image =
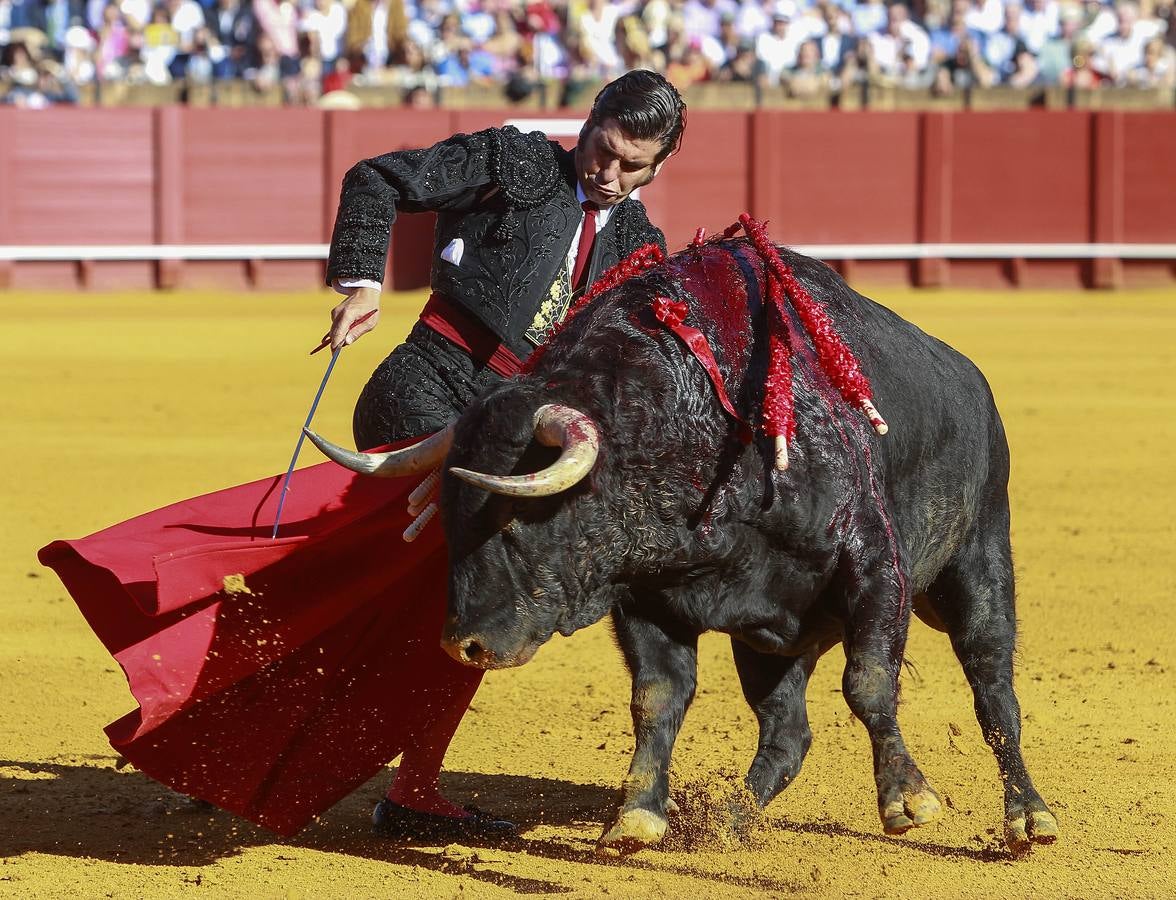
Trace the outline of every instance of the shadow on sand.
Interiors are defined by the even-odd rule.
[[[0,761],[0,856],[14,856],[30,852],[153,866],[200,867],[256,846],[308,848],[436,871],[486,881],[522,894],[566,892],[570,889],[555,881],[520,877],[488,868],[485,859],[416,848],[375,838],[369,830],[370,813],[389,777],[384,773],[358,789],[293,838],[282,838],[231,814],[182,796],[136,771],[116,771],[114,755],[76,756],[60,762]],[[516,821],[523,832],[541,825],[596,829],[612,814],[618,795],[614,789],[540,777],[451,772],[444,775],[446,792],[460,802],[474,801]],[[523,837],[496,845],[496,849],[562,862],[614,866],[700,878],[768,890],[789,890],[795,885],[762,878],[744,879],[671,863],[652,854],[608,860],[596,856],[591,838],[550,840]],[[992,850],[977,850],[902,839],[901,846],[939,857],[960,857],[982,862],[1007,861],[1008,855]],[[773,825],[784,832],[836,836],[857,841],[886,842],[890,839],[837,826],[801,824],[775,818]]]
[[[115,756],[72,757],[68,762],[33,762],[0,760],[0,856],[9,857],[31,852],[141,865],[199,867],[255,846],[302,847],[429,869],[489,881],[520,893],[564,892],[560,884],[471,867],[466,861],[377,839],[370,833],[370,813],[390,778],[384,773],[354,792],[293,838],[282,838],[231,814],[182,796],[138,772],[115,770]],[[513,819],[524,830],[543,824],[561,826],[602,821],[615,801],[615,790],[546,778],[468,773],[446,773],[445,790],[457,800],[473,800]],[[502,848],[525,852],[534,841],[517,840]]]

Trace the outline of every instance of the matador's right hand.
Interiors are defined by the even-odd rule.
[[[332,325],[328,333],[332,351],[351,343],[374,328],[378,324],[381,290],[369,287],[359,287],[352,290],[348,297],[331,310]],[[373,313],[361,323],[356,321],[369,313]]]

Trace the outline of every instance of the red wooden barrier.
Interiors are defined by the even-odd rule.
[[[995,112],[975,116],[954,114],[947,117],[952,131],[950,208],[952,217],[947,239],[952,242],[997,243],[1082,243],[1091,241],[1091,122],[1089,114],[1066,112],[1048,114]],[[1013,283],[1079,282],[1084,264],[1066,261],[1064,270],[1057,271],[1058,264],[1013,260],[953,262],[952,283],[998,284],[1003,276]]]
[[[1122,125],[1122,177],[1120,182],[1122,193],[1122,240],[1129,242],[1171,242],[1176,227],[1176,168],[1176,116],[1151,113],[1128,114],[1118,113]],[[1169,262],[1137,262],[1132,267],[1135,280],[1161,284],[1170,282],[1176,275],[1176,268]]]
[[[785,114],[763,111],[755,114],[751,204],[753,216],[769,220],[774,238],[792,244],[865,243],[912,243],[919,240],[918,213],[919,116],[914,113],[846,113],[841,115],[813,112]],[[692,141],[707,140],[706,154],[721,153],[727,137],[705,128],[702,134],[690,135]]]
[[[1171,242],[1176,228],[1176,116],[1169,114],[1145,113],[1134,114],[1118,113],[1102,113],[1108,117],[1116,117],[1121,124],[1123,137],[1120,146],[1123,169],[1121,187],[1123,194],[1123,240],[1133,242]]]
[[[185,244],[318,243],[322,241],[322,214],[325,192],[324,176],[325,116],[321,111],[301,109],[210,109],[171,108],[158,110],[160,126],[157,148],[161,169],[160,242]],[[219,284],[227,277],[244,274],[250,284],[270,287],[312,283],[323,269],[316,261],[275,261],[247,260],[245,268],[230,262],[210,261],[186,263],[185,285]]]
[[[33,112],[0,107],[0,244],[140,244],[154,241],[154,178],[151,110],[46,109]],[[0,270],[0,281],[7,280],[14,287],[71,288],[79,284],[101,287],[111,284],[150,284],[151,266],[145,263],[111,263],[97,269],[87,261],[70,262],[30,262],[12,266],[8,279]]]
[[[770,221],[772,235],[788,244],[1045,243],[1176,243],[1176,167],[1170,163],[1176,142],[1176,114],[1160,112],[826,113],[701,111],[692,114],[683,149],[642,194],[652,219],[664,229],[672,249],[682,246],[699,226],[722,228],[745,210]],[[342,176],[357,160],[394,149],[425,146],[457,131],[473,131],[527,115],[513,110],[377,110],[337,113],[303,109],[55,109],[35,112],[0,108],[0,244],[319,244],[328,242]],[[130,286],[192,284],[319,285],[321,261],[94,262],[0,262],[0,286]],[[1172,260],[929,260],[838,263],[857,280],[895,279],[923,284],[1091,284],[1101,286],[1176,279]],[[404,216],[394,228],[388,283],[398,289],[425,285],[432,253],[430,216]],[[583,114],[568,113],[572,133]]]
[[[919,116],[915,113],[848,113],[837,115],[815,112],[785,114],[763,110],[754,114],[753,164],[750,181],[752,213],[758,218],[768,220],[773,238],[787,244],[913,243],[919,241]],[[845,275],[862,279],[908,280],[909,263],[864,261],[841,267]],[[713,146],[721,143],[723,136],[705,131]]]
[[[953,132],[951,114],[929,114],[923,116],[920,123],[918,168],[920,175],[918,206],[918,238],[922,243],[949,243],[952,220],[952,188],[954,175]],[[944,285],[949,281],[948,262],[943,259],[926,259],[916,261],[912,278],[915,284],[928,287]]]

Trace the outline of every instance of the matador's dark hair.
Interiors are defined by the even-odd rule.
[[[589,120],[594,126],[609,118],[615,118],[629,137],[644,140],[658,140],[662,146],[656,160],[660,162],[679,150],[686,125],[686,105],[676,88],[660,74],[646,70],[632,70],[606,85],[595,98]]]

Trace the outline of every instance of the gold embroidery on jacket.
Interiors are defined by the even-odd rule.
[[[549,339],[553,330],[565,317],[573,299],[568,268],[566,260],[538,310],[531,325],[525,333],[526,338],[538,347]]]

